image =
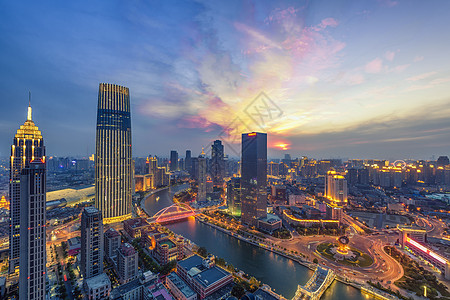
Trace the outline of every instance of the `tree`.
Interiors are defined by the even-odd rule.
[[[318,264],[318,259],[316,258],[314,258],[313,263]]]
[[[208,252],[206,248],[205,247],[201,247],[197,250],[197,254],[203,257],[206,257],[208,254]]]
[[[240,284],[235,284],[237,285],[233,286],[231,293],[231,295],[237,297],[238,299],[245,295],[245,291],[244,287]]]

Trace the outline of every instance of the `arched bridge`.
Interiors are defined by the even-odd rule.
[[[158,212],[152,217],[148,219],[148,222],[151,223],[165,224],[180,221],[192,216],[196,215],[196,213],[189,205],[180,203],[176,203],[172,205],[163,209]]]
[[[298,285],[298,288],[292,300],[308,299],[311,300],[318,300],[329,286],[334,281],[335,277],[334,272],[330,269],[324,267],[318,266],[310,279],[304,286]]]

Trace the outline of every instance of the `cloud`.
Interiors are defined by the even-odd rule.
[[[424,56],[418,56],[414,57],[414,61],[413,59],[414,62],[419,62],[423,60],[424,58]]]
[[[376,73],[380,73],[383,69],[383,64],[382,59],[378,58],[376,58],[365,65],[365,71],[368,73],[372,73],[372,74]]]
[[[406,80],[411,81],[417,81],[425,79],[438,73],[436,71],[432,71],[432,72],[423,73],[412,77],[407,78]]]
[[[393,61],[394,58],[396,53],[393,51],[387,51],[385,54],[385,59],[389,61]]]
[[[399,1],[389,0],[378,0],[378,1],[382,6],[387,7],[394,7],[398,5],[399,3]]]

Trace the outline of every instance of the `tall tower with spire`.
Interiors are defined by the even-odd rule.
[[[45,148],[42,135],[38,128],[32,120],[32,112],[31,103],[29,103],[27,114],[27,118],[24,124],[20,126],[15,135],[13,141],[11,148],[10,165],[10,182],[9,186],[10,204],[10,249],[9,269],[10,275],[19,271],[20,245],[20,227],[21,207],[20,203],[21,199],[21,174],[23,169],[29,167],[31,162],[37,160],[41,160],[45,163]]]

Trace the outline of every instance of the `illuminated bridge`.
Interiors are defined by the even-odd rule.
[[[189,205],[180,203],[176,203],[159,211],[152,217],[147,220],[149,223],[153,223],[164,224],[176,222],[186,219],[189,217],[196,215],[196,213]]]
[[[307,299],[315,300],[316,299],[318,300],[329,286],[333,282],[335,278],[335,274],[331,269],[325,268],[318,266],[310,279],[304,286],[298,285],[298,288],[292,300]]]

